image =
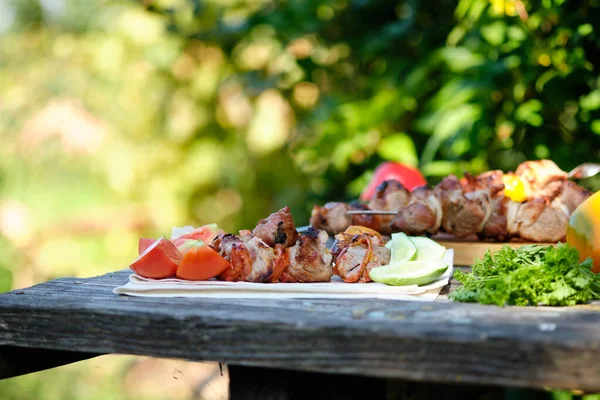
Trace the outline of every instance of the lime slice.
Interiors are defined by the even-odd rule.
[[[393,233],[391,236],[391,240],[387,243],[391,243],[390,247],[391,253],[390,264],[393,265],[407,261],[416,259],[417,255],[417,249],[411,240],[406,234],[402,233]]]
[[[417,260],[441,259],[445,256],[446,248],[438,243],[427,237],[412,237],[408,237],[413,243],[417,249]]]
[[[372,269],[369,274],[373,281],[395,286],[420,285],[425,285],[434,281],[446,272],[448,266],[441,260],[432,259],[430,260],[422,260],[406,261],[399,264],[382,266]]]

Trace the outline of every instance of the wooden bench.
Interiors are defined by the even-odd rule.
[[[596,305],[561,308],[508,308],[448,302],[447,294],[457,283],[445,287],[439,300],[433,303],[380,300],[240,300],[169,298],[140,298],[114,295],[111,289],[127,282],[129,269],[89,279],[62,278],[0,295],[0,379],[53,367],[103,354],[128,354],[226,363],[230,371],[230,398],[306,398],[310,395],[326,393],[331,398],[385,398],[385,393],[420,393],[420,398],[457,398],[459,393],[493,391],[502,387],[575,389],[587,392],[600,392],[600,308]]]

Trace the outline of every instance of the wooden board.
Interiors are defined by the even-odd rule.
[[[500,307],[448,302],[425,303],[408,301],[307,299],[297,300],[153,298],[126,297],[113,294],[112,289],[128,281],[129,269],[90,279],[64,278],[0,295],[0,359],[15,359],[14,347],[61,350],[94,354],[118,353],[182,359],[218,361],[235,365],[413,380],[417,381],[541,388],[579,389],[590,392],[600,392],[600,313],[595,305],[557,308],[519,307]]]
[[[444,247],[454,249],[454,265],[461,266],[470,266],[475,263],[476,259],[482,259],[488,250],[492,252],[492,254],[500,250],[504,245],[508,245],[514,248],[526,245],[536,244],[537,245],[556,245],[556,243],[545,243],[520,241],[500,242],[487,242],[472,240],[458,240],[444,236],[435,236],[431,238]]]

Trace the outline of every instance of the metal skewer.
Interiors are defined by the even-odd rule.
[[[594,163],[584,163],[571,170],[568,174],[568,178],[573,179],[571,178],[578,179],[582,179],[590,177],[600,173],[600,164]]]
[[[366,214],[371,215],[394,215],[398,214],[398,211],[377,210],[350,210],[345,212],[348,215],[362,215]]]

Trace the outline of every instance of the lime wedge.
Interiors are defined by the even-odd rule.
[[[370,271],[369,275],[373,281],[395,286],[420,285],[425,285],[434,281],[446,272],[448,266],[441,260],[432,259],[430,260],[422,260],[406,261],[399,264],[392,264],[374,268]]]
[[[429,238],[424,236],[414,237],[408,237],[413,243],[417,249],[417,260],[441,259],[445,256],[446,248]]]
[[[391,235],[391,239],[387,244],[391,243],[390,247],[391,253],[390,264],[393,265],[404,262],[404,261],[415,260],[417,256],[417,249],[411,240],[406,234],[402,233],[394,233]]]

